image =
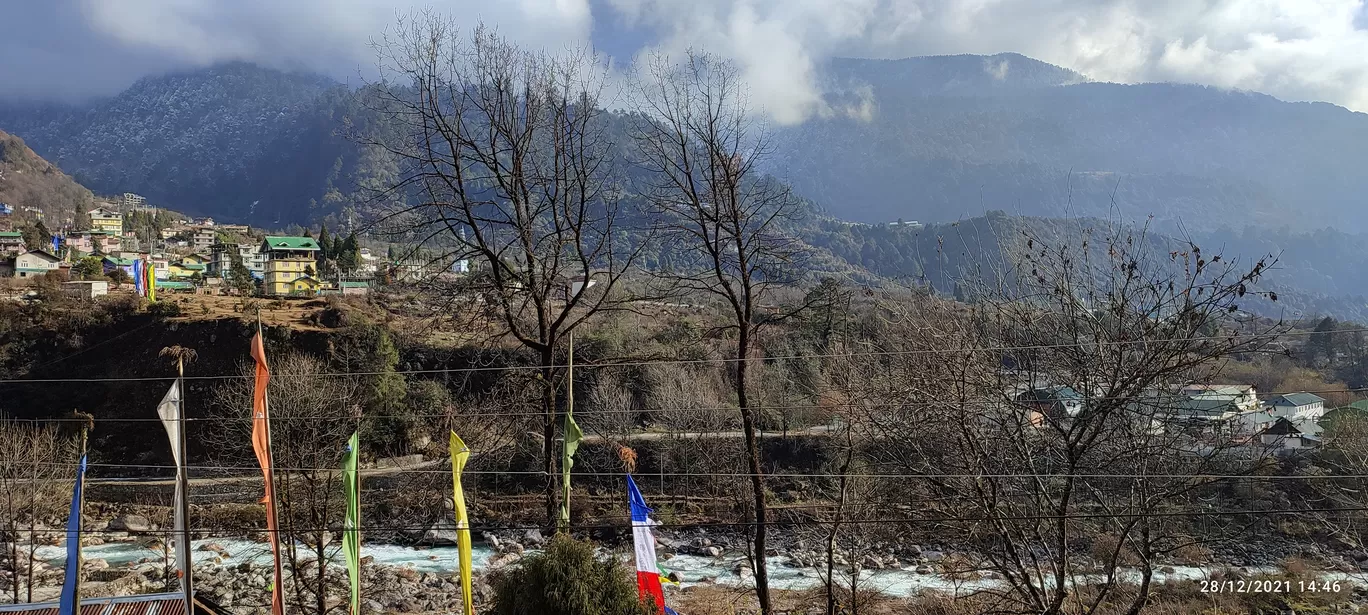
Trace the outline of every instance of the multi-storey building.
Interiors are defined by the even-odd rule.
[[[123,232],[123,218],[121,213],[103,208],[97,208],[89,212],[91,224],[91,230],[102,231],[117,236],[122,236]]]
[[[19,253],[25,251],[25,245],[22,232],[16,231],[5,231],[0,233],[0,253]]]
[[[307,295],[315,294],[318,289],[316,257],[320,244],[312,237],[266,236],[260,250],[265,256],[264,281],[263,289],[266,294],[274,296]]]
[[[217,277],[226,277],[232,267],[234,252],[247,269],[256,276],[264,275],[265,257],[259,245],[228,243],[217,243],[212,246],[210,258],[207,263],[209,275]]]
[[[216,230],[211,226],[196,226],[192,236],[191,246],[194,251],[208,253],[216,241]]]

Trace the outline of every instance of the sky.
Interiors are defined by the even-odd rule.
[[[1288,100],[1323,100],[1368,113],[1368,6],[1361,0],[235,0],[0,0],[0,97],[68,101],[117,93],[140,77],[241,59],[278,68],[317,71],[354,84],[372,74],[376,61],[371,44],[404,13],[429,8],[473,25],[480,20],[522,44],[555,48],[590,43],[621,68],[642,52],[680,53],[689,48],[703,49],[735,60],[750,83],[752,100],[780,123],[799,123],[819,110],[821,93],[816,67],[831,56],[894,58],[918,55],[1015,52],[1076,70],[1095,80],[1125,82],[1174,81],[1260,91]]]

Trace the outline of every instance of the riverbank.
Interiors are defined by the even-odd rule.
[[[363,590],[367,612],[446,613],[460,610],[459,567],[456,547],[367,544],[362,546]],[[1001,578],[986,572],[969,573],[959,569],[966,555],[917,548],[917,555],[906,549],[890,555],[871,555],[867,565],[838,567],[839,582],[846,584],[855,577],[860,593],[887,604],[910,604],[926,600],[969,600],[1003,586]],[[708,596],[725,596],[734,605],[746,604],[753,580],[742,552],[705,537],[690,540],[666,534],[659,543],[661,567],[675,582],[667,584],[667,600],[694,606],[689,615],[707,614]],[[197,589],[217,603],[243,614],[260,612],[267,604],[272,573],[269,544],[243,537],[197,540],[192,545]],[[174,573],[168,575],[167,564],[174,561],[172,551],[159,541],[116,533],[83,548],[86,596],[116,596],[174,590]],[[1294,578],[1338,583],[1337,590],[1316,598],[1323,601],[1333,594],[1345,603],[1363,602],[1368,579],[1358,572],[1216,565],[1172,565],[1159,568],[1154,579],[1155,586],[1171,592],[1211,579]],[[308,587],[325,587],[324,604],[335,605],[345,599],[347,583],[339,545],[326,543],[321,585],[317,560],[305,545],[285,546],[286,555],[295,562],[284,586],[287,601],[313,605],[317,599]],[[474,551],[475,595],[478,604],[487,604],[491,596],[487,580],[540,547],[541,535],[531,531],[518,535],[484,534]],[[797,606],[823,595],[822,561],[810,560],[814,554],[797,551],[767,558],[771,568],[771,587]],[[59,545],[35,545],[34,601],[54,600],[59,592],[65,549]],[[609,547],[602,555],[625,558],[630,554]],[[1135,581],[1135,571],[1124,571],[1121,582]],[[9,596],[8,575],[4,576],[5,594]],[[306,581],[296,586],[294,575]]]

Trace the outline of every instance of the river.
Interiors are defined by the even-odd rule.
[[[912,567],[896,569],[862,571],[861,583],[865,588],[893,596],[912,596],[923,590],[938,590],[955,593],[961,593],[997,586],[1001,581],[985,578],[969,581],[957,581],[938,574],[920,574]],[[416,548],[396,545],[371,544],[362,546],[361,556],[379,565],[410,568],[420,572],[453,574],[459,569],[457,549],[453,547]],[[689,555],[677,555],[670,557],[662,556],[661,569],[678,574],[681,587],[709,583],[732,586],[748,585],[754,579],[737,574],[742,558],[723,556],[718,558]],[[237,539],[195,540],[192,549],[196,566],[235,566],[247,562],[264,566],[270,564],[270,553],[266,544]],[[86,560],[103,559],[112,567],[147,561],[161,561],[164,555],[161,549],[152,549],[132,543],[108,543],[84,547],[83,554]],[[770,557],[770,586],[777,589],[802,590],[822,586],[817,568],[794,567],[783,557]],[[1217,567],[1173,566],[1155,574],[1155,581],[1206,579],[1223,568]],[[37,557],[61,568],[65,555],[65,548],[46,546],[38,548]],[[485,569],[497,554],[486,546],[473,548],[473,570]],[[1326,571],[1317,573],[1319,579],[1362,582],[1365,575]],[[329,547],[329,559],[342,566],[343,561],[340,549]],[[1275,573],[1276,567],[1248,568],[1251,573]],[[1122,573],[1125,580],[1138,580],[1138,573],[1132,570]],[[209,544],[222,548],[221,552],[205,549]]]

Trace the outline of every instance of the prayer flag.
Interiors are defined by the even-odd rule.
[[[83,481],[87,466],[87,457],[84,451],[79,461],[66,531],[66,542],[67,554],[65,568],[65,577],[59,604],[59,615],[76,615],[80,612],[79,597],[80,571],[82,566],[81,549]]]
[[[461,589],[464,615],[474,615],[472,581],[472,550],[471,535],[461,480],[461,476],[470,454],[469,449],[453,430],[450,434],[449,445],[453,471],[453,500],[456,523]]]
[[[655,541],[651,527],[656,524],[648,516],[652,511],[646,504],[631,475],[627,474],[628,493],[633,532],[637,582],[640,596],[643,601],[649,596],[654,600],[654,604],[659,613],[665,613],[664,600],[655,550]]]
[[[274,492],[273,467],[270,439],[267,392],[270,375],[264,351],[264,346],[260,331],[252,339],[251,354],[255,361],[255,375],[253,401],[253,418],[252,441],[255,453],[263,472],[265,487],[264,497],[261,502],[265,504],[267,526],[274,563],[274,582],[272,588],[272,615],[283,615],[283,587]]]
[[[342,477],[347,499],[347,505],[343,539],[343,547],[351,588],[351,614],[356,615],[360,610],[360,541],[359,478],[357,470],[357,460],[359,453],[359,434],[354,432],[347,444],[342,467]]]
[[[581,430],[575,421],[571,411],[567,410],[565,423],[562,465],[562,486],[563,490],[560,517],[560,526],[562,530],[568,530],[570,519],[570,474],[573,463],[573,457],[576,452],[583,435]]]
[[[185,461],[182,457],[181,443],[182,441],[181,426],[182,401],[180,380],[174,381],[158,406],[158,414],[169,438],[176,467],[177,478],[174,495],[174,530],[177,540],[177,548],[176,560],[183,588],[189,583],[191,574],[190,543],[183,500],[187,495],[184,488],[185,478]]]

